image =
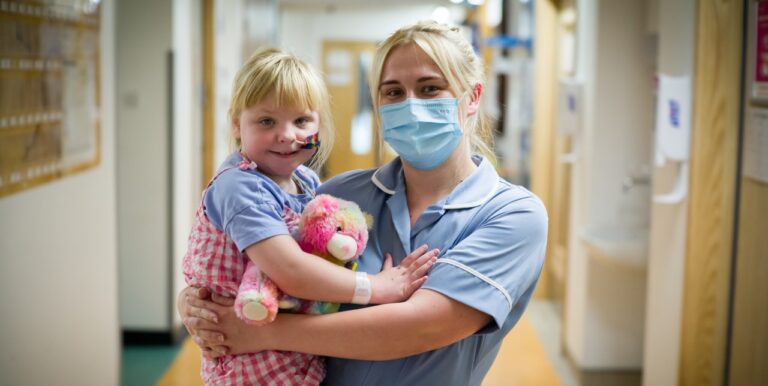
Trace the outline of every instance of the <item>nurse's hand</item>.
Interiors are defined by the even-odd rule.
[[[386,254],[382,271],[375,275],[370,276],[372,289],[372,293],[370,301],[371,304],[379,304],[400,302],[408,299],[416,290],[422,286],[427,279],[426,274],[436,261],[440,250],[435,249],[428,251],[427,245],[422,245],[404,258],[400,265],[393,267],[392,258],[390,254]]]
[[[195,329],[195,334],[192,339],[198,346],[212,348],[203,352],[208,358],[214,358],[224,355],[235,355],[260,351],[267,349],[260,344],[266,343],[272,326],[276,321],[263,326],[250,326],[238,318],[235,314],[231,299],[214,296],[213,301],[196,298],[190,298],[190,305],[196,308],[205,309],[217,315],[216,322],[208,318],[190,317],[186,321]]]
[[[214,324],[220,319],[214,307],[229,305],[232,310],[233,300],[213,294],[206,288],[187,287],[179,293],[177,301],[177,309],[185,326],[193,341],[199,345],[204,355],[207,356],[222,355],[226,353],[227,348],[219,344],[201,344],[201,340],[199,336],[201,332],[208,334],[208,332],[199,329],[203,321]]]

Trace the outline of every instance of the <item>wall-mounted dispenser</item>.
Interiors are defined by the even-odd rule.
[[[557,127],[560,134],[568,136],[572,139],[571,152],[560,155],[560,161],[564,163],[574,163],[578,158],[579,138],[581,130],[583,110],[583,104],[582,87],[581,83],[571,78],[561,78],[559,82],[558,109],[558,118]]]
[[[655,161],[656,167],[661,167],[671,161],[678,164],[678,174],[673,190],[667,193],[654,195],[653,202],[663,204],[675,204],[683,201],[687,194],[690,145],[691,118],[691,81],[690,76],[672,76],[660,74],[658,79],[659,83],[657,100]]]

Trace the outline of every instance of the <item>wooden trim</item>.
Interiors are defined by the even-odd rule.
[[[553,196],[552,192],[554,160],[556,156],[554,147],[556,102],[557,68],[558,59],[557,46],[557,28],[558,19],[556,7],[551,0],[537,1],[535,8],[535,15],[536,25],[534,45],[534,103],[532,131],[531,168],[531,190],[541,199],[545,206],[551,211],[553,207]],[[550,298],[550,279],[549,258],[547,258],[538,284],[534,294],[536,298]],[[553,242],[548,242],[546,256],[552,256]],[[550,213],[550,217],[559,215],[557,213]]]
[[[755,138],[750,132],[753,128],[750,116],[756,109],[764,109],[768,106],[762,101],[751,101],[752,90],[748,83],[743,83],[742,96],[744,100],[742,114],[742,137],[741,141],[742,169],[745,173],[740,176],[737,228],[737,242],[732,300],[732,318],[729,329],[730,333],[729,362],[725,373],[729,385],[768,385],[768,368],[765,364],[765,359],[768,355],[768,332],[765,328],[768,323],[768,291],[768,260],[765,255],[768,250],[768,240],[765,236],[768,225],[768,182],[748,177],[746,164],[751,162],[748,152]],[[756,70],[756,2],[748,2],[749,9],[745,11],[746,51],[742,82],[753,78]]]
[[[749,178],[741,177],[740,213],[738,228],[738,242],[733,309],[733,320],[731,330],[732,341],[730,353],[729,380],[729,385],[768,385],[768,368],[765,363],[768,352],[768,331],[765,327],[768,323],[768,281],[768,260],[766,254],[768,243],[765,233],[768,228],[768,184]]]
[[[731,268],[736,182],[741,59],[742,1],[700,0],[698,6],[697,47],[691,161],[691,170],[685,279],[679,379],[679,385],[719,385],[723,383],[726,348],[728,302]]]
[[[215,125],[214,68],[215,64],[214,59],[214,0],[203,0],[202,4],[203,32],[202,66],[203,88],[202,125],[202,173],[201,188],[204,189],[213,176],[214,170],[214,135]]]

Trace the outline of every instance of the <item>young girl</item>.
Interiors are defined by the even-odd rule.
[[[207,288],[218,296],[234,297],[237,293],[246,264],[251,260],[287,294],[301,298],[334,302],[384,303],[404,300],[426,280],[425,273],[434,261],[437,252],[422,248],[407,262],[392,269],[390,259],[382,273],[373,276],[359,275],[302,251],[290,235],[298,217],[320,183],[317,175],[303,164],[311,159],[313,165],[320,165],[327,158],[333,139],[329,109],[329,95],[319,75],[309,66],[295,57],[276,49],[264,49],[255,53],[242,67],[235,78],[230,108],[230,118],[238,150],[229,156],[205,190],[191,235],[183,266],[186,281],[190,286]],[[324,376],[325,370],[322,358],[307,354],[282,351],[264,351],[259,353],[213,358],[204,355],[201,372],[205,384],[245,384],[318,385]]]

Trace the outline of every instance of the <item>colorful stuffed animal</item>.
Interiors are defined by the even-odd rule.
[[[371,219],[369,215],[362,212],[357,204],[328,195],[319,195],[309,202],[301,215],[296,238],[303,251],[319,256],[335,264],[355,270],[357,266],[356,260],[362,253],[367,243]],[[279,309],[294,313],[320,314],[338,311],[339,304],[333,303],[301,300],[283,293],[271,279],[261,272],[253,262],[248,261],[235,302],[235,311],[239,318],[252,325],[263,325],[273,321]]]

